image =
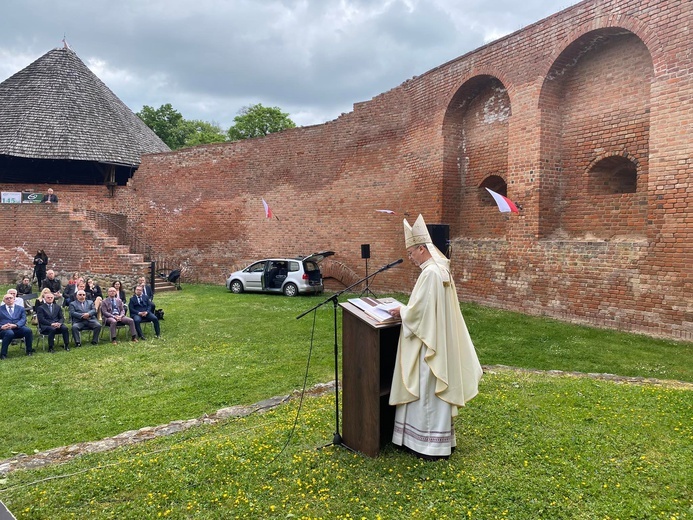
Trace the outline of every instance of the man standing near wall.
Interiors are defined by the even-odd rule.
[[[54,204],[58,203],[58,199],[56,195],[54,195],[53,189],[49,188],[46,195],[44,196],[43,203]]]
[[[423,218],[420,214],[413,227],[404,219],[405,243],[409,259],[422,270],[407,304],[390,311],[393,316],[401,318],[402,324],[389,403],[396,406],[393,443],[406,448],[421,458],[432,460],[449,457],[456,444],[453,420],[459,408],[478,393],[478,383],[482,375],[482,370],[462,316],[448,260],[433,244]]]

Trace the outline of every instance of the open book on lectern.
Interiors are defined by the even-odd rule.
[[[359,298],[348,299],[348,302],[354,305],[374,319],[379,322],[395,322],[400,320],[389,314],[389,310],[402,306],[402,303],[393,298],[385,298],[379,299],[368,297],[363,297]]]

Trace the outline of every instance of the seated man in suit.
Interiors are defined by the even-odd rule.
[[[49,288],[56,298],[62,298],[61,288],[61,280],[55,277],[55,272],[51,269],[46,272],[46,278],[42,281],[41,289],[45,288]]]
[[[159,321],[151,311],[151,303],[147,297],[143,294],[143,287],[139,284],[135,289],[135,295],[132,296],[129,303],[129,309],[130,315],[134,321],[137,335],[140,339],[145,339],[142,333],[141,326],[141,321],[152,321],[154,328],[156,337],[160,338],[160,326]]]
[[[143,290],[143,294],[149,298],[151,305],[150,311],[153,313],[155,310],[154,295],[153,290],[151,286],[146,284],[146,280],[144,276],[138,277],[137,285],[142,286]]]
[[[96,310],[92,301],[86,299],[86,293],[83,289],[79,289],[76,294],[76,300],[70,303],[69,308],[69,313],[72,320],[72,332],[76,347],[81,346],[81,331],[85,329],[89,329],[93,331],[92,341],[92,345],[96,345],[100,336],[101,326],[100,322],[96,318]]]
[[[48,352],[54,352],[54,343],[56,333],[61,333],[63,338],[63,345],[65,350],[69,352],[69,334],[68,327],[65,325],[63,312],[61,306],[54,302],[55,298],[51,292],[47,292],[44,297],[44,303],[39,306],[37,311],[38,325],[38,329],[41,334],[48,336]]]
[[[33,335],[32,329],[26,326],[27,319],[25,309],[21,306],[15,305],[15,297],[11,294],[6,294],[3,299],[4,305],[0,307],[0,337],[2,342],[2,346],[0,352],[0,359],[6,359],[10,343],[16,338],[25,338],[26,354],[30,356],[33,355],[32,345]]]
[[[125,307],[122,301],[118,297],[116,287],[109,287],[107,292],[108,296],[103,301],[101,305],[101,312],[105,325],[110,327],[111,342],[116,345],[117,327],[119,323],[127,324],[130,330],[130,334],[133,342],[138,342],[137,333],[133,319],[126,316]]]

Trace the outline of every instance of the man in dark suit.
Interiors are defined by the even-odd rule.
[[[118,297],[116,287],[108,287],[108,297],[104,299],[101,305],[101,313],[103,318],[104,324],[110,327],[110,332],[111,340],[113,344],[117,343],[116,339],[118,323],[122,323],[128,325],[130,330],[130,334],[133,342],[138,342],[137,335],[133,319],[126,316],[124,304]]]
[[[141,323],[149,321],[153,323],[156,337],[160,338],[160,326],[159,321],[151,311],[151,301],[144,295],[142,286],[138,285],[135,289],[135,295],[132,296],[129,303],[129,311],[134,323],[137,335],[140,339],[145,339],[142,333],[141,327]]]
[[[54,204],[58,203],[58,199],[56,195],[54,194],[53,189],[49,188],[43,199],[42,203]]]
[[[150,301],[150,311],[153,313],[155,310],[154,295],[153,290],[151,286],[146,284],[146,280],[144,276],[140,276],[137,281],[137,285],[142,286],[143,290],[143,295],[147,297]]]
[[[10,343],[16,338],[24,338],[27,356],[33,355],[32,343],[33,335],[32,329],[26,326],[27,317],[25,309],[21,306],[15,304],[15,297],[11,294],[6,294],[3,299],[4,305],[0,307],[0,336],[2,343],[0,351],[0,359],[6,359]]]
[[[48,335],[48,352],[54,352],[54,342],[56,333],[61,333],[63,338],[63,345],[65,350],[69,352],[69,331],[64,322],[64,316],[61,306],[54,302],[55,298],[52,293],[47,293],[44,297],[44,303],[37,309],[38,329],[42,335]]]
[[[76,300],[70,303],[69,308],[69,313],[72,320],[72,332],[76,347],[81,346],[81,331],[85,329],[89,329],[93,331],[92,340],[92,345],[96,345],[100,336],[101,326],[100,322],[96,318],[96,310],[94,306],[94,302],[90,300],[86,300],[86,293],[83,289],[79,289],[76,294]]]

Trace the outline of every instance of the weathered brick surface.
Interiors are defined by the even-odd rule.
[[[30,275],[33,270],[33,257],[38,249],[44,249],[49,257],[48,269],[53,269],[64,282],[76,271],[96,278],[103,285],[110,285],[112,279],[121,279],[129,283],[149,269],[141,255],[131,254],[129,246],[119,244],[117,239],[102,232],[86,217],[84,200],[93,200],[103,211],[106,206],[99,198],[103,193],[107,193],[106,188],[97,186],[85,187],[65,187],[59,191],[60,203],[56,206],[37,204],[0,204],[0,227],[2,234],[0,245],[0,262],[5,271],[0,282],[12,283],[25,274]],[[76,204],[79,209],[74,211],[71,204]]]
[[[364,273],[359,245],[371,244],[370,270],[403,255],[401,219],[423,213],[428,223],[450,225],[454,272],[461,299],[574,321],[693,340],[693,229],[691,163],[693,119],[693,59],[690,30],[693,20],[690,0],[588,0],[441,66],[354,107],[353,111],[331,122],[245,142],[213,145],[145,157],[130,183],[112,199],[102,196],[83,201],[87,206],[130,215],[129,224],[156,248],[187,268],[187,277],[221,283],[226,272],[256,257],[335,249],[334,273]],[[417,274],[415,268],[404,265],[378,276],[372,288],[410,290]],[[509,197],[524,207],[521,215],[500,215],[480,186],[505,184]],[[265,220],[260,198],[268,201],[279,219]],[[613,168],[629,164],[635,174],[631,180]],[[375,212],[376,208],[395,210],[395,217]]]

